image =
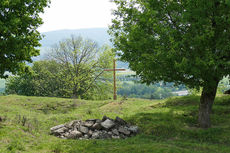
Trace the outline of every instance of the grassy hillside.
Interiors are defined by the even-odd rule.
[[[136,152],[141,153],[160,152],[176,152],[180,153],[203,152],[230,152],[230,96],[221,96],[216,99],[213,111],[212,119],[213,127],[207,130],[197,129],[197,115],[199,100],[199,96],[192,96],[175,98],[159,101],[154,101],[138,99],[131,99],[124,101],[90,101],[78,100],[74,101],[70,99],[15,96],[0,96],[0,115],[3,119],[3,122],[0,122],[0,152],[29,152],[33,153],[40,152],[46,153],[51,152],[69,152],[73,153],[82,152],[96,152],[105,153],[112,152],[127,153]],[[65,140],[49,135],[49,129],[53,126],[77,119],[102,118],[103,114],[113,118],[117,116],[121,117],[133,124],[139,125],[141,133],[134,137],[122,140]]]

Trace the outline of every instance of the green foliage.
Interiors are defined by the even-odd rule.
[[[20,143],[21,142],[17,140],[13,140],[10,144],[8,144],[7,150],[11,152],[21,151],[25,151],[25,147]]]
[[[7,81],[6,88],[6,92],[9,94],[15,94],[31,96],[41,96],[64,97],[73,97],[85,99],[108,99],[111,93],[111,82],[107,79],[111,77],[112,73],[105,73],[103,69],[112,67],[112,60],[114,56],[111,50],[108,46],[104,46],[100,48],[96,46],[95,42],[88,40],[84,40],[80,37],[72,37],[72,39],[67,39],[62,42],[54,48],[52,54],[48,55],[50,58],[49,60],[39,61],[35,62],[31,68],[30,73],[22,74],[19,76],[10,77]]]
[[[62,65],[54,61],[37,61],[39,62],[35,62],[31,69],[32,73],[29,73],[23,74],[19,76],[13,76],[8,78],[10,79],[7,79],[6,88],[6,93],[11,94],[15,94],[31,96],[58,96],[56,97],[64,96],[62,97],[70,96],[66,90],[65,92],[65,80],[60,79],[65,76],[62,75]]]
[[[230,58],[229,54],[230,46],[230,39],[228,35],[230,28],[229,20],[230,16],[230,6],[223,1],[219,0],[215,1],[199,0],[170,1],[148,0],[134,0],[128,1],[118,0],[114,0],[118,9],[114,11],[116,17],[113,21],[113,24],[110,28],[110,34],[114,37],[113,40],[116,50],[122,50],[121,59],[128,62],[129,62],[131,69],[137,72],[138,74],[144,82],[151,83],[163,80],[167,82],[174,82],[180,84],[182,83],[192,88],[198,88],[201,86],[212,86],[216,80],[221,80],[222,78],[230,73]]]
[[[72,96],[77,97],[84,95],[85,93],[93,95],[97,92],[98,93],[108,93],[108,88],[110,83],[105,79],[112,76],[110,75],[112,74],[104,73],[104,69],[112,67],[112,60],[115,56],[109,46],[98,47],[96,42],[88,39],[84,39],[78,35],[78,37],[72,36],[72,37],[61,42],[53,48],[50,57],[50,59],[54,60],[61,64],[62,64],[64,71],[65,69],[65,74],[68,74],[68,77],[66,77],[66,82],[71,82],[70,87],[72,91]],[[87,98],[83,96],[82,98]]]
[[[169,82],[173,82],[177,84],[183,84],[190,88],[194,88],[198,89],[202,86],[202,93],[201,104],[199,108],[199,122],[201,127],[206,128],[211,127],[210,114],[215,97],[219,81],[224,77],[230,74],[230,39],[229,35],[230,29],[230,6],[227,1],[219,0],[212,1],[206,0],[167,0],[163,1],[157,0],[132,0],[128,1],[120,0],[112,0],[118,6],[114,12],[115,18],[109,32],[113,36],[112,41],[118,53],[121,51],[120,55],[122,60],[129,62],[129,67],[139,75],[142,81],[148,84],[154,83],[160,81]]]
[[[42,61],[34,62],[34,64],[31,69],[32,73],[28,74],[23,74],[19,76],[13,76],[8,78],[6,84],[6,93],[9,94],[15,94],[31,96],[37,96],[60,97],[72,97],[73,93],[72,88],[72,81],[67,79],[71,77],[66,72],[66,71],[63,67],[63,65],[52,60],[51,61],[47,60],[48,61]],[[108,89],[107,84],[99,81],[94,84],[97,88],[92,87],[92,88],[85,93],[81,95],[80,96],[84,99],[106,99],[110,93]],[[82,85],[81,83],[83,89],[83,87],[87,88],[88,86],[83,81]]]
[[[4,121],[0,123],[0,152],[61,152],[65,153],[76,152],[93,152],[106,153],[135,152],[139,153],[146,152],[168,152],[189,153],[194,152],[201,153],[205,152],[216,153],[214,152],[223,153],[230,152],[230,100],[230,96],[218,96],[215,101],[216,105],[214,104],[212,116],[213,127],[209,129],[205,130],[198,128],[196,119],[198,114],[197,110],[200,97],[196,96],[175,97],[164,100],[157,100],[129,99],[120,104],[120,100],[111,102],[111,100],[103,101],[92,101],[61,98],[29,97],[11,95],[7,96],[0,96],[0,114],[5,114]],[[83,120],[91,118],[101,118],[106,115],[112,118],[118,116],[135,125],[139,125],[140,133],[136,136],[128,139],[110,140],[66,140],[58,138],[49,134],[49,129],[54,126],[75,120]]]
[[[0,78],[5,77],[4,74],[6,71],[11,72],[15,74],[19,71],[23,71],[27,70],[25,67],[25,62],[32,62],[31,57],[39,55],[39,50],[35,48],[40,46],[39,40],[41,40],[41,36],[37,29],[42,23],[42,19],[39,17],[40,13],[44,12],[44,8],[49,4],[50,0],[31,1],[32,0],[1,0],[0,5],[0,46]]]

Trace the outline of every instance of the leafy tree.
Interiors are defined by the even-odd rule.
[[[79,97],[77,96],[82,95],[92,88],[96,88],[99,87],[98,80],[103,79],[107,74],[103,73],[106,68],[112,67],[112,60],[114,56],[110,48],[106,46],[99,48],[97,45],[97,43],[91,40],[87,39],[84,40],[82,37],[78,36],[78,37],[73,36],[70,38],[62,41],[54,47],[52,48],[52,52],[50,55],[50,59],[54,60],[63,65],[63,67],[68,74],[68,78],[66,78],[67,82],[71,82],[71,86],[72,92],[74,97]]]
[[[25,70],[25,62],[32,62],[31,57],[39,55],[39,51],[36,47],[40,47],[39,40],[41,40],[41,36],[37,29],[42,23],[42,19],[38,15],[43,12],[45,7],[49,4],[50,0],[35,0],[37,1],[29,0],[1,0],[0,3],[0,78],[5,77],[4,74],[6,71],[16,73],[21,70]]]
[[[143,82],[152,83],[162,80],[166,82],[174,82],[178,84],[184,84],[191,88],[198,88],[202,87],[202,92],[199,109],[198,122],[202,128],[207,128],[211,126],[210,115],[216,94],[218,84],[221,79],[230,73],[230,5],[229,0],[141,0],[113,0],[118,9],[114,11],[115,18],[109,32],[113,37],[113,42],[116,50],[122,50],[121,59],[128,62],[131,69],[137,72]]]

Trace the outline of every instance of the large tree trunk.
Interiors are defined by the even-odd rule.
[[[203,87],[202,94],[200,100],[199,112],[198,121],[201,128],[207,128],[211,127],[211,124],[210,115],[212,111],[212,105],[213,105],[216,94],[219,81],[215,81],[215,84],[213,81],[213,85],[205,86]]]

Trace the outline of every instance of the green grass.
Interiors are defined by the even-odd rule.
[[[164,152],[168,153],[175,152],[181,153],[202,152],[215,152],[222,153],[230,152],[230,96],[221,96],[217,97],[213,108],[212,121],[212,128],[205,130],[197,128],[197,116],[199,101],[199,96],[176,97],[159,101],[154,101],[138,99],[129,99],[123,102],[119,101],[93,101],[77,100],[58,98],[52,98],[30,97],[10,95],[11,96],[0,96],[0,116],[5,120],[0,123],[0,153],[15,152],[29,152],[34,153],[38,152],[47,153],[51,152],[60,153],[64,152],[75,153],[89,152],[108,153],[129,153],[138,152],[136,153]],[[141,130],[140,134],[132,138],[117,140],[65,140],[54,137],[49,134],[49,129],[53,126],[73,120],[79,119],[83,120],[91,118],[102,118],[104,114],[113,118],[117,116],[121,117],[131,123],[139,126]]]

